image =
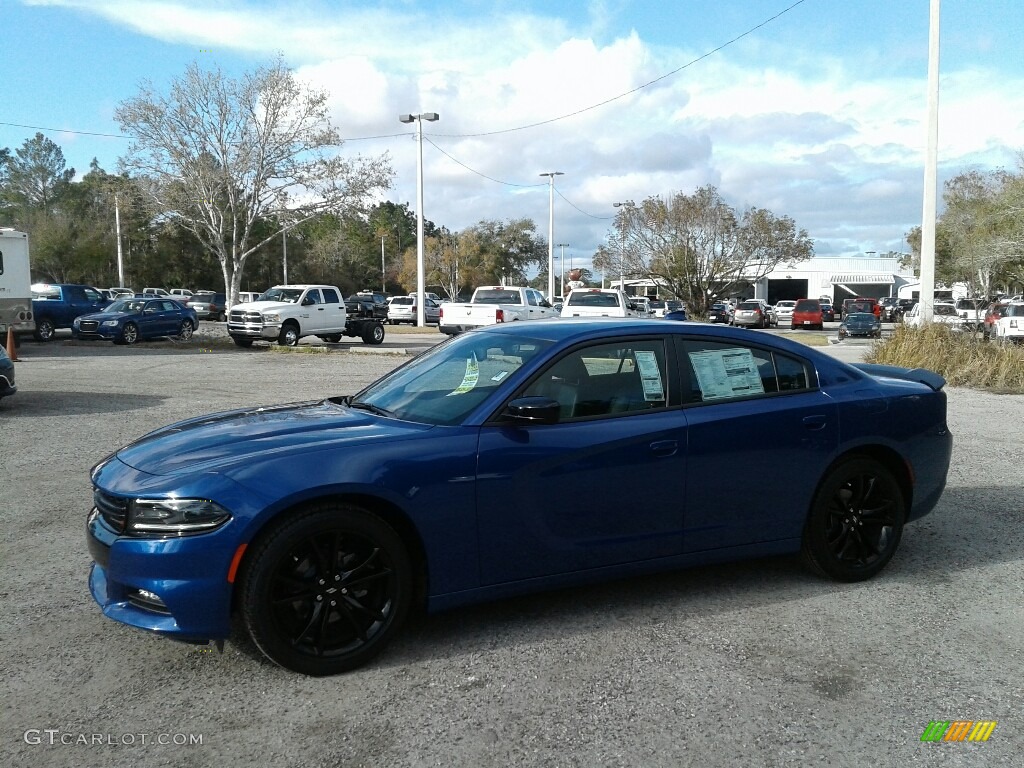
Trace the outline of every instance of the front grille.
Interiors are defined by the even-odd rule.
[[[259,312],[253,311],[231,310],[229,318],[230,322],[236,323],[255,324],[262,324],[262,317]]]
[[[128,500],[106,494],[98,489],[94,489],[94,505],[105,522],[117,533],[123,533],[126,527]]]
[[[80,330],[86,332],[93,332],[97,330],[99,326],[99,321],[80,321]]]

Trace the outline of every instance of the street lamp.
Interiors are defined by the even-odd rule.
[[[417,122],[417,141],[418,149],[417,172],[417,292],[416,296],[417,306],[417,325],[421,327],[425,326],[425,268],[424,245],[423,188],[422,122],[424,120],[433,122],[439,119],[438,113],[430,112],[418,114],[403,114],[399,116],[400,122],[405,123]]]
[[[625,249],[626,234],[625,227],[625,215],[623,212],[623,221],[620,227],[620,288],[625,294],[624,273]],[[612,205],[617,208],[631,205],[631,201],[617,202]]]
[[[564,278],[564,248],[569,246],[571,244],[565,243],[560,243],[557,245],[561,248],[560,259],[560,281],[559,290],[564,299],[565,294],[564,289],[565,285]]]
[[[548,288],[547,297],[549,302],[553,300],[554,292],[553,263],[553,205],[554,177],[560,175],[565,175],[561,172],[546,172],[538,175],[549,178],[549,219],[548,248]]]

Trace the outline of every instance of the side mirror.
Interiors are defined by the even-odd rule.
[[[541,300],[540,304],[538,304],[542,307],[547,308],[551,308],[552,304],[545,299],[546,300]]]
[[[310,306],[314,304],[315,303],[312,298],[311,298],[307,296],[303,298],[301,302],[301,306]]]
[[[546,397],[533,396],[518,398],[508,403],[502,414],[506,418],[523,425],[530,424],[553,424],[559,422],[561,405],[556,400]]]

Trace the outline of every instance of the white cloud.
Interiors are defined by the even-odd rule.
[[[586,20],[574,27],[556,16],[557,4],[546,17],[515,13],[466,18],[413,4],[354,8],[325,2],[253,6],[237,2],[34,0],[86,11],[156,39],[269,56],[280,50],[304,78],[330,92],[333,120],[349,138],[408,133],[396,118],[400,112],[438,111],[442,120],[423,129],[441,149],[479,173],[524,187],[495,184],[454,162],[428,144],[424,148],[427,217],[456,230],[484,218],[531,217],[546,231],[548,197],[541,171],[561,170],[557,189],[588,217],[556,196],[556,237],[588,254],[607,237],[614,201],[683,192],[712,183],[735,205],[757,205],[792,217],[817,240],[819,253],[899,249],[901,234],[920,220],[925,134],[925,73],[911,78],[901,69],[879,76],[885,57],[849,60],[814,49],[784,49],[762,39],[724,50],[643,90],[587,110],[682,66],[704,52],[650,45],[635,31],[611,33],[622,10],[613,2],[593,2]],[[978,67],[942,72],[940,144],[944,178],[964,167],[1012,166],[1023,136],[1024,82]],[[415,144],[410,138],[349,142],[347,152],[391,152],[397,176],[390,200],[415,201]],[[489,135],[477,135],[540,122],[579,110],[580,114],[540,126]]]

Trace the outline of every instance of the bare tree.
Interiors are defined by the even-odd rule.
[[[302,85],[279,57],[273,64],[261,67],[235,81],[218,70],[203,71],[193,62],[181,79],[173,81],[169,95],[160,94],[146,81],[137,95],[118,106],[115,115],[122,129],[134,137],[126,156],[120,160],[122,168],[143,177],[157,216],[172,218],[197,237],[221,264],[226,291],[232,303],[236,300],[246,259],[267,242],[319,213],[362,210],[373,193],[388,188],[392,174],[388,157],[345,159],[338,152],[342,142],[327,113],[327,94]],[[277,225],[252,236],[258,221],[272,219]]]
[[[706,186],[689,195],[679,193],[669,199],[650,197],[638,205],[631,203],[621,206],[616,218],[618,232],[610,238],[611,245],[595,254],[594,265],[605,274],[656,280],[677,296],[686,299],[695,310],[704,312],[710,299],[740,285],[759,281],[783,262],[806,260],[813,255],[813,245],[805,230],[798,230],[792,219],[758,208],[751,208],[739,214],[725,202],[714,187]]]

